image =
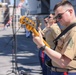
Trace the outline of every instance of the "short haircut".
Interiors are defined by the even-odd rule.
[[[67,1],[62,1],[56,4],[53,10],[55,11],[59,6],[63,6],[66,5],[73,7],[74,6],[70,3],[72,2],[70,2],[66,0]]]

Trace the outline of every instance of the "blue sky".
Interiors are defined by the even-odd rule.
[[[10,0],[10,3],[13,4],[14,0]],[[0,1],[1,3],[1,0]]]
[[[14,1],[15,0],[10,0],[10,2],[13,6]],[[27,0],[25,0],[26,2],[27,4]]]
[[[13,4],[14,2],[14,0],[10,0],[10,3]]]
[[[11,2],[12,5],[14,2],[14,0],[10,0]],[[27,2],[27,0],[26,0],[26,4]]]
[[[13,6],[14,1],[15,0],[10,0],[10,2]],[[1,3],[1,0],[0,1]],[[27,0],[26,1],[27,3]]]

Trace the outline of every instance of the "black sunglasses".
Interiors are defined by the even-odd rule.
[[[48,16],[48,18],[51,18],[51,16]]]
[[[63,14],[64,13],[60,13],[54,18],[57,19],[61,19]]]
[[[55,18],[56,19],[62,19],[62,16],[67,10],[63,13],[59,13]]]
[[[48,22],[45,20],[44,21],[47,25]]]

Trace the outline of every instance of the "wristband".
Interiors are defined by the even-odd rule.
[[[44,51],[46,46],[45,44],[44,46],[40,47],[39,50]]]

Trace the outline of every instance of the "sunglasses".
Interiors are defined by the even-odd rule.
[[[44,21],[47,25],[48,22],[45,20]]]
[[[51,16],[48,16],[48,18],[51,18]]]
[[[59,13],[55,18],[56,19],[62,19],[62,16],[67,10],[63,13]]]

